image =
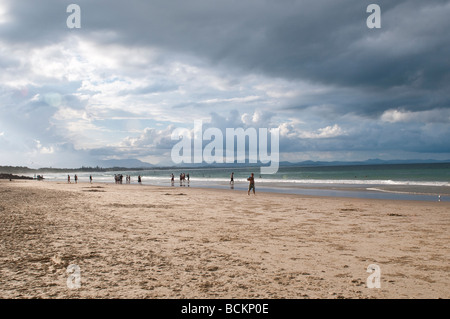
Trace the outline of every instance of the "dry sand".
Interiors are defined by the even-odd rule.
[[[311,197],[296,195],[259,193],[254,198],[241,191],[129,185],[19,181],[0,181],[0,298],[296,298],[450,298],[450,292],[450,203]],[[381,269],[381,288],[368,289],[366,282],[369,273],[365,271],[370,264],[377,264]],[[67,266],[74,263],[80,267],[81,289],[67,288]]]

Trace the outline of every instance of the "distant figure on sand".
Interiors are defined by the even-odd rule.
[[[174,186],[174,175],[172,172],[171,177],[171,185]]]
[[[234,172],[232,172],[231,175],[230,184],[234,184]]]
[[[255,186],[254,177],[254,173],[251,173],[251,176],[247,179],[249,182],[248,196],[249,194],[250,196],[250,192],[253,188],[253,194],[256,195],[255,192]]]
[[[142,180],[141,181],[141,177],[139,174],[138,179],[138,183],[141,184]]]
[[[75,180],[76,185],[77,183],[78,178],[76,174],[75,174],[74,178]]]
[[[71,183],[70,179],[70,175],[68,175],[68,183]]]
[[[89,180],[90,178],[90,183],[92,183],[92,175],[90,175]]]

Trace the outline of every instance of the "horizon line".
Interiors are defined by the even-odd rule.
[[[217,168],[222,168],[226,167],[233,168],[260,167],[268,164],[256,163],[229,163],[231,164],[221,163],[217,164],[213,163],[209,164],[205,162],[190,166],[178,165],[171,165],[173,166],[152,164],[148,163],[148,166],[127,167],[125,166],[115,166],[103,167],[98,165],[94,166],[84,166],[68,168],[69,167],[46,167],[32,168],[24,166],[0,165],[0,169],[24,169],[36,171],[43,170],[80,170],[84,169],[93,170],[111,170],[115,169],[120,170],[140,170],[163,169],[168,169],[172,168],[177,169],[184,168],[182,169]],[[287,166],[304,165],[308,162],[307,166],[319,166],[326,167],[327,165],[331,166],[352,165],[398,165],[431,164],[450,164],[450,159],[446,160],[436,160],[432,159],[422,160],[415,159],[411,160],[391,160],[369,159],[362,161],[317,161],[307,160],[299,162],[282,161],[278,164],[285,167]]]

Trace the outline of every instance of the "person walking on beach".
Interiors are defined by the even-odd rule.
[[[77,183],[78,178],[76,174],[75,174],[74,178],[75,180],[76,185]]]
[[[230,184],[234,184],[234,172],[232,172],[231,175]]]
[[[72,183],[70,181],[70,175],[68,175],[68,183]]]
[[[92,183],[92,175],[90,175],[89,180],[90,178],[90,183]]]
[[[138,183],[141,184],[142,180],[141,181],[141,177],[139,174],[138,179]]]
[[[174,186],[174,175],[172,172],[171,177],[171,186]]]
[[[250,196],[250,192],[253,188],[253,194],[256,195],[255,192],[255,188],[254,173],[251,173],[251,176],[247,179],[249,182],[248,196],[249,194]]]

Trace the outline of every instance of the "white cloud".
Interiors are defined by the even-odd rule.
[[[411,112],[404,112],[396,110],[387,110],[382,114],[381,119],[382,121],[387,122],[395,123],[396,122],[404,122],[409,121],[412,117],[413,113]]]
[[[450,109],[437,109],[425,111],[420,111],[414,112],[395,109],[391,109],[384,112],[381,116],[381,120],[384,122],[394,123],[403,122],[408,122],[431,123],[446,123],[450,122]]]
[[[307,133],[306,132],[305,137],[310,138],[331,138],[341,136],[346,134],[345,132],[339,125],[335,124],[335,125],[322,128],[318,130],[318,133]]]
[[[54,150],[53,146],[48,147],[44,147],[39,140],[35,140],[36,146],[37,149],[40,154],[53,154],[55,150]]]
[[[1,3],[0,4],[0,24],[5,23],[9,21],[8,14],[8,10],[5,4]]]
[[[246,113],[242,114],[240,119],[244,125],[251,127],[264,127],[269,128],[270,124],[270,121],[273,115],[272,113],[268,112],[263,112],[259,110],[257,110],[252,114]],[[235,124],[239,125],[239,122]]]
[[[123,140],[119,145],[121,148],[126,147],[144,149],[153,149],[159,146],[167,146],[165,142],[171,141],[171,136],[173,129],[174,131],[174,126],[171,125],[163,129],[159,130],[152,128],[145,128],[141,134],[137,137],[128,137]]]
[[[280,136],[285,137],[290,139],[293,138],[297,138],[299,134],[295,127],[292,124],[288,123],[282,123],[279,127],[280,132]]]
[[[341,128],[337,123],[332,126],[328,126],[324,128],[321,128],[316,131],[307,131],[301,130],[296,127],[290,123],[284,123],[279,126],[281,136],[286,137],[290,139],[300,138],[305,139],[319,139],[332,138],[342,136],[347,134],[347,132]]]

